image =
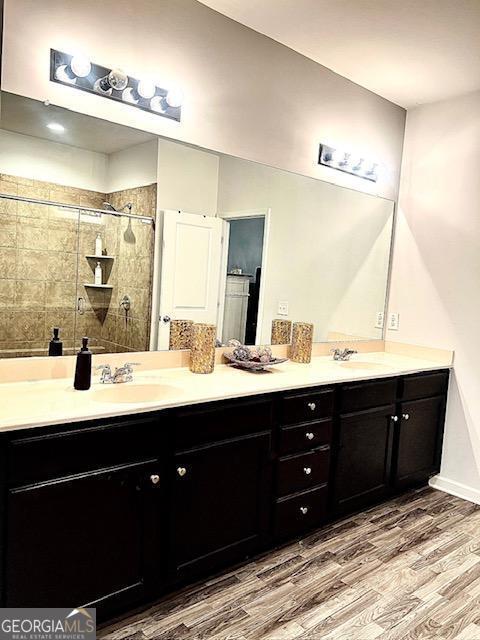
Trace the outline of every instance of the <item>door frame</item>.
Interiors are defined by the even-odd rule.
[[[257,327],[255,339],[255,344],[260,344],[264,314],[266,273],[268,262],[268,251],[270,230],[271,214],[271,207],[264,208],[223,212],[218,212],[217,216],[227,222],[231,220],[262,218],[264,219],[264,228],[262,252],[261,273],[257,319]],[[217,335],[221,336],[221,331],[223,327],[223,317],[225,301],[226,275],[227,275],[229,240],[229,229],[225,229],[224,239],[222,247],[222,255],[217,324],[218,329]]]

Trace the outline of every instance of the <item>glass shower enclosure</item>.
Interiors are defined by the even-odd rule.
[[[65,355],[73,354],[79,347],[82,336],[88,336],[93,353],[106,353],[148,350],[149,346],[154,240],[154,220],[148,216],[80,208],[17,197],[0,196],[0,358],[46,356],[53,328],[59,327]],[[95,270],[99,265],[102,275],[100,283],[95,283]],[[96,255],[97,237],[102,241],[102,255]]]

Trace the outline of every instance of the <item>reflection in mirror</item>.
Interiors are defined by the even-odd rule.
[[[87,334],[96,353],[188,348],[192,322],[215,323],[219,345],[234,339],[247,344],[272,343],[272,322],[276,321],[277,339],[288,340],[291,320],[315,324],[314,341],[380,339],[384,333],[378,320],[385,307],[394,203],[377,197],[241,159],[158,138],[153,135],[3,92],[0,125],[0,357],[46,355],[53,328],[59,326],[64,355],[76,352],[82,336]]]

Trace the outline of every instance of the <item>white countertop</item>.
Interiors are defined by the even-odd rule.
[[[284,363],[265,372],[252,373],[221,365],[216,366],[214,373],[206,375],[194,374],[184,368],[160,369],[135,373],[133,382],[115,385],[102,385],[95,376],[89,391],[74,391],[72,379],[62,379],[0,384],[0,432],[24,428],[30,428],[152,411],[198,403],[329,384],[394,376],[447,368],[439,362],[382,352],[356,354],[348,363],[335,362],[330,356],[315,357],[310,364]]]

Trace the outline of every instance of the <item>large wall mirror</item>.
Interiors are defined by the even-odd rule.
[[[394,208],[391,201],[293,173],[157,137],[146,133],[3,92],[1,96],[0,143],[0,358],[46,355],[52,327],[60,327],[65,355],[75,352],[82,336],[89,335],[94,353],[109,353],[180,347],[189,321],[216,323],[219,345],[234,339],[250,344],[269,344],[273,319],[313,322],[315,341],[382,339],[383,333],[377,317],[385,309]]]

